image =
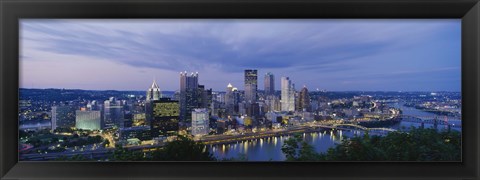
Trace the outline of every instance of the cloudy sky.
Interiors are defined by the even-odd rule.
[[[275,87],[279,89],[281,76],[289,76],[298,89],[305,85],[312,90],[319,88],[334,91],[362,90],[367,91],[460,91],[461,72],[461,21],[454,19],[418,20],[232,20],[102,20],[59,20],[23,19],[20,23],[20,80],[22,88],[55,88],[105,90],[146,90],[155,77],[162,90],[179,90],[179,72],[184,71],[199,73],[199,83],[215,90],[224,90],[229,82],[243,90],[243,70],[248,69],[257,69],[259,73],[259,89],[263,89],[263,78],[265,73],[272,72],[275,76]]]

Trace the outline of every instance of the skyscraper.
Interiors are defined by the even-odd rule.
[[[209,131],[210,131],[209,124],[209,119],[208,110],[204,108],[198,108],[191,112],[192,114],[192,135],[196,136],[199,135],[208,135]]]
[[[264,86],[265,96],[272,95],[274,94],[274,75],[270,72],[269,72],[265,74],[264,81]]]
[[[151,110],[148,110],[152,117],[150,124],[151,130],[151,134],[153,137],[157,137],[160,135],[167,135],[176,134],[179,129],[179,113],[180,109],[179,102],[172,100],[169,98],[161,98],[158,100],[152,101]]]
[[[241,97],[240,99],[240,94],[237,88],[235,87],[233,87],[232,92],[233,100],[234,114],[238,114],[239,112],[239,105],[238,105],[240,101]]]
[[[104,114],[105,124],[105,128],[110,128],[114,127],[121,128],[124,126],[124,111],[122,101],[116,100],[116,98],[112,97],[108,100],[104,101],[104,110],[105,116]]]
[[[297,103],[296,102],[297,106],[296,109],[299,111],[305,111],[309,112],[310,110],[310,99],[308,90],[305,85],[299,93]]]
[[[57,106],[53,106],[51,111],[52,115],[51,122],[52,130],[54,130],[59,127],[62,128],[70,128],[75,126],[75,109],[73,106],[69,105],[61,105]]]
[[[233,114],[234,108],[234,95],[233,88],[234,88],[230,82],[227,86],[225,96],[225,102],[226,112],[229,114]]]
[[[101,116],[101,111],[89,110],[77,110],[76,113],[76,123],[75,127],[78,129],[91,130],[100,130],[102,129]]]
[[[205,89],[205,86],[203,85],[198,85],[197,92],[197,103],[198,103],[196,107],[199,108],[208,108],[210,106],[211,102],[211,94],[212,90],[210,89]]]
[[[281,111],[281,104],[278,96],[270,95],[268,96],[267,96],[265,100],[265,104],[267,105],[267,112],[272,112]]]
[[[147,90],[146,95],[146,99],[147,101],[152,100],[159,100],[162,96],[161,91],[155,80],[154,80],[150,88]]]
[[[255,103],[257,100],[257,70],[245,70],[245,79],[244,77],[245,85],[245,101],[248,103]]]
[[[246,112],[247,116],[253,117],[256,118],[260,115],[259,103],[255,102],[257,103],[247,103],[246,108]]]
[[[233,104],[233,86],[230,82],[227,86],[225,96],[225,103],[226,105],[231,104]]]
[[[295,111],[295,90],[294,85],[289,78],[290,77],[282,77],[281,80],[281,110],[284,111]]]
[[[193,73],[193,71],[189,76],[186,71],[184,72],[180,72],[180,120],[184,122],[190,122],[191,120],[191,112],[195,108],[197,108],[199,104],[198,99],[199,101],[199,96],[198,71],[197,73]]]

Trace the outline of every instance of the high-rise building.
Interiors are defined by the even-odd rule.
[[[270,72],[269,72],[265,74],[264,82],[264,86],[265,96],[272,95],[274,94],[274,75]]]
[[[226,112],[229,114],[233,114],[234,110],[234,106],[235,102],[233,88],[234,88],[232,84],[229,83],[227,86],[225,96],[225,104]]]
[[[245,101],[248,103],[255,103],[257,100],[257,70],[245,70],[245,79],[244,77],[245,85]]]
[[[78,129],[89,130],[101,130],[102,128],[101,115],[101,111],[91,110],[77,110],[76,113],[76,123],[75,127]]]
[[[225,96],[225,103],[226,105],[231,104],[233,104],[233,88],[234,88],[232,84],[230,82],[227,86]]]
[[[265,103],[267,107],[267,112],[276,112],[281,111],[281,105],[279,97],[274,95],[268,95],[265,100]]]
[[[290,77],[282,77],[281,80],[281,110],[284,111],[295,111],[295,90],[294,85],[289,78]]]
[[[197,92],[197,102],[199,104],[195,107],[200,108],[209,108],[212,98],[211,100],[211,95],[212,89],[205,89],[205,86],[203,85],[198,85]]]
[[[53,106],[51,112],[52,116],[51,121],[52,130],[54,130],[57,128],[70,128],[75,127],[75,112],[76,108],[70,105],[60,105],[58,106]]]
[[[203,107],[205,108],[211,109],[211,107],[213,103],[213,99],[212,95],[213,91],[211,87],[210,89],[207,89],[203,92],[205,93],[204,97],[205,95],[206,106]]]
[[[180,120],[183,122],[191,122],[191,112],[195,108],[197,108],[199,104],[198,99],[199,101],[199,96],[198,71],[197,73],[193,73],[193,71],[189,76],[186,71],[184,72],[180,72]]]
[[[299,93],[297,103],[297,108],[296,106],[297,111],[305,111],[309,112],[311,111],[310,106],[310,99],[308,90],[305,85]]]
[[[151,109],[146,111],[148,113],[152,113],[151,116],[152,118],[150,124],[152,137],[157,137],[160,135],[169,135],[176,134],[179,129],[179,120],[180,106],[178,101],[172,100],[169,98],[160,98],[159,100],[155,100],[151,102]]]
[[[191,112],[192,114],[192,135],[196,136],[207,135],[208,135],[209,131],[210,131],[209,124],[209,117],[208,110],[204,108],[198,108]]]
[[[239,103],[241,99],[240,97],[240,93],[236,87],[235,86],[232,90],[233,99],[234,113],[235,114],[239,114]]]
[[[146,99],[147,101],[152,100],[159,100],[162,96],[161,91],[155,80],[154,80],[150,88],[147,90],[146,95]]]
[[[122,101],[116,100],[116,98],[112,97],[108,100],[104,101],[104,114],[105,128],[111,128],[115,127],[120,128],[124,127],[124,113]]]
[[[260,110],[259,103],[247,103],[246,106],[246,112],[247,116],[253,117],[255,118],[259,117],[260,113]]]
[[[239,102],[238,105],[238,114],[241,115],[246,115],[247,113],[247,109],[246,104],[248,103],[243,102]]]

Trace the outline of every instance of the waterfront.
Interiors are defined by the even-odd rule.
[[[284,141],[292,135],[286,135],[284,136],[274,137],[234,143],[233,144],[215,145],[210,147],[212,152],[217,159],[224,159],[235,158],[236,160],[245,158],[249,161],[281,161],[285,160],[285,156],[281,150]],[[344,136],[349,137],[363,134],[363,131],[357,131],[339,130],[335,132],[330,130],[321,130],[323,131],[308,133],[303,133],[303,140],[313,145],[317,152],[325,152],[330,148],[335,146],[335,144],[340,143]],[[401,109],[404,115],[421,116],[435,116],[435,114],[416,109],[412,107],[408,107],[404,106],[404,103],[391,103],[390,106]],[[421,123],[417,123],[401,121],[401,122],[388,127],[397,130],[407,130],[412,126],[419,128]],[[449,117],[449,123],[461,124],[461,120],[459,119]],[[437,129],[442,130],[449,128],[438,124]],[[424,128],[432,128],[434,124],[425,124]],[[461,127],[453,127],[450,129],[454,130],[461,131]]]

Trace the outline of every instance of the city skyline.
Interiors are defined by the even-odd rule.
[[[179,90],[179,72],[199,72],[198,83],[217,91],[224,91],[229,83],[240,90],[244,90],[244,69],[258,69],[258,90],[263,90],[264,75],[269,72],[273,73],[276,91],[280,90],[280,77],[289,77],[297,87],[307,86],[310,90],[323,89],[336,91],[460,91],[460,20],[272,20],[111,20],[21,20],[20,88],[55,88],[99,90],[128,90],[143,91],[148,88],[154,77],[163,92]]]

